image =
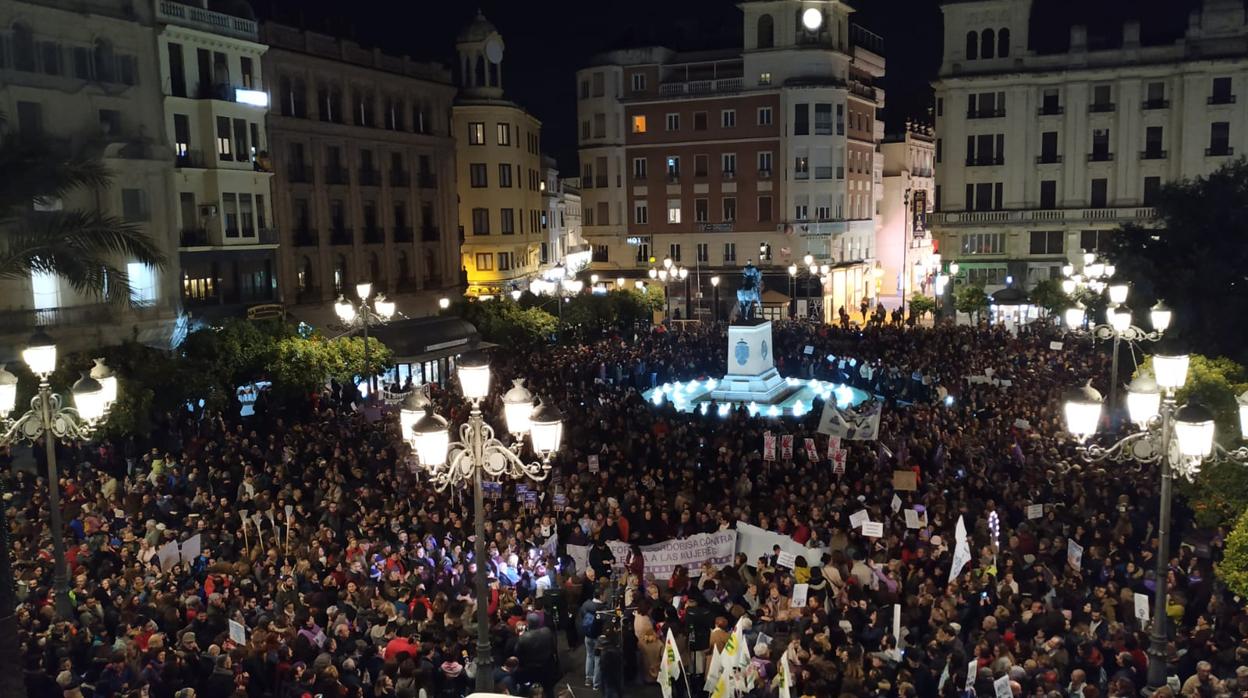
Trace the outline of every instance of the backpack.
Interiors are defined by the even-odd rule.
[[[583,637],[590,638],[597,638],[601,633],[602,625],[601,620],[596,612],[592,611],[588,611],[582,616],[580,628]]]

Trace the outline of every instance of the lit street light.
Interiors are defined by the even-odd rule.
[[[487,551],[484,526],[483,477],[545,479],[550,472],[549,457],[559,449],[562,433],[562,415],[552,406],[540,402],[534,408],[533,397],[520,380],[503,396],[505,425],[514,437],[510,446],[495,438],[493,429],[485,420],[479,405],[489,395],[490,367],[484,354],[477,352],[462,356],[457,363],[457,372],[463,396],[471,402],[471,411],[467,422],[459,426],[459,440],[451,443],[449,422],[434,413],[432,404],[416,400],[403,406],[404,436],[417,452],[420,462],[438,491],[471,483],[473,488],[475,534],[474,553],[477,614],[477,650],[476,687],[478,691],[493,691],[494,685],[488,610]],[[526,433],[539,462],[525,462],[521,457]],[[415,410],[423,406],[423,417]]]
[[[386,299],[384,294],[377,294],[371,307],[368,302],[372,289],[372,283],[363,282],[356,285],[358,303],[350,302],[340,295],[334,306],[334,310],[342,324],[348,328],[358,326],[362,327],[364,343],[364,373],[367,374],[368,398],[372,400],[375,389],[375,372],[371,367],[369,333],[371,324],[385,324],[392,319],[396,311],[395,303]]]

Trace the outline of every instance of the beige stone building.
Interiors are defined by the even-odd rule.
[[[504,97],[503,40],[493,25],[480,14],[458,35],[456,73],[459,92],[452,111],[456,159],[456,186],[458,191],[462,265],[467,275],[467,294],[475,296],[492,295],[526,285],[541,269],[541,245],[551,242],[542,221],[547,210],[542,193],[543,178],[539,121],[520,106]]]
[[[420,316],[436,309],[438,297],[457,292],[460,280],[453,140],[449,116],[454,90],[449,72],[443,67],[360,47],[352,42],[271,23],[263,27],[268,48],[263,67],[276,99],[268,118],[274,167],[273,200],[280,242],[278,264],[283,300],[288,304],[328,308],[340,294],[352,295],[355,283],[368,281],[395,300],[401,313]]]

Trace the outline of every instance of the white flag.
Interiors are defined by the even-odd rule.
[[[967,540],[961,540],[956,543],[950,572],[949,581],[951,583],[959,576],[962,570],[971,560],[971,554]]]
[[[682,665],[678,649],[671,628],[667,632],[659,669],[658,680],[664,698],[671,698],[672,692],[672,685],[675,679],[681,675]]]
[[[791,676],[788,658],[789,654],[787,648],[785,652],[781,657],[780,662],[781,666],[780,671],[779,698],[791,698],[792,677]]]
[[[967,533],[962,516],[960,515],[957,521],[955,531],[955,541],[959,543],[967,539]]]
[[[706,672],[706,677],[704,683],[704,690],[708,692],[715,690],[716,684],[723,671],[723,654],[719,648],[713,646],[713,655]]]

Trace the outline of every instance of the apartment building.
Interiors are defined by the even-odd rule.
[[[454,175],[455,152],[450,130],[450,110],[455,91],[449,71],[440,65],[420,63],[317,33],[271,23],[262,28],[268,49],[262,62],[276,101],[268,117],[274,167],[273,202],[279,238],[278,270],[285,303],[329,307],[339,295],[350,295],[356,283],[366,281],[395,300],[400,311],[412,315],[434,311],[438,298],[460,283]]]
[[[208,318],[240,313],[248,307],[277,301],[276,249],[278,241],[273,224],[270,189],[271,167],[266,126],[270,89],[263,78],[261,61],[267,47],[261,42],[258,25],[246,2],[229,4],[232,14],[209,9],[206,2],[185,3],[168,0],[155,0],[156,46],[164,108],[164,132],[171,143],[173,204],[179,233],[181,299],[186,312]]]
[[[883,181],[880,214],[875,246],[881,272],[880,283],[882,300],[891,307],[901,305],[913,294],[932,295],[936,267],[934,263],[932,237],[928,224],[929,216],[933,212],[935,147],[932,127],[907,122],[902,133],[888,136],[880,146],[883,163]]]
[[[60,200],[46,203],[45,209],[97,211],[140,226],[171,261],[165,269],[155,269],[118,257],[114,263],[126,272],[133,290],[128,304],[103,305],[98,298],[78,294],[67,282],[51,274],[36,274],[28,279],[0,279],[0,346],[20,347],[36,327],[49,331],[65,351],[107,346],[129,339],[168,345],[178,310],[177,242],[169,187],[173,163],[165,142],[152,4],[139,3],[126,10],[111,2],[67,2],[56,0],[15,0],[0,4],[0,112],[6,119],[3,129],[24,139],[43,139],[58,157],[98,156],[114,175],[110,186],[99,190],[79,189]]]
[[[520,106],[504,97],[503,39],[496,29],[481,13],[457,36],[456,74],[459,91],[452,109],[453,131],[456,148],[456,182],[458,194],[462,265],[467,275],[467,294],[484,297],[524,286],[541,270],[541,245],[547,241],[547,229],[543,229],[542,162],[540,147],[540,122]]]
[[[544,205],[540,223],[542,229],[546,234],[546,239],[541,243],[540,260],[542,273],[556,276],[578,271],[589,265],[590,252],[581,235],[580,197],[577,179],[560,178],[554,157],[543,156],[542,182],[540,186]]]
[[[874,84],[885,73],[881,39],[851,22],[852,8],[834,0],[752,0],[739,3],[744,27],[744,45],[717,51],[681,52],[658,46],[603,53],[577,74],[580,161],[585,235],[592,248],[592,269],[608,275],[643,276],[653,263],[667,257],[698,272],[688,290],[672,287],[675,296],[709,294],[712,273],[731,270],[751,260],[762,267],[769,287],[788,290],[790,264],[808,274],[807,255],[831,270],[822,274],[822,297],[810,299],[827,315],[877,293],[875,267],[876,218],[881,190],[882,163],[877,148],[884,131],[877,115],[885,96]]]
[[[957,259],[960,269],[954,284],[981,283],[991,292],[1011,283],[1030,286],[1040,279],[1059,277],[1061,265],[1077,259],[1082,251],[1098,251],[1121,224],[1148,222],[1154,214],[1153,198],[1163,183],[1209,173],[1248,147],[1248,115],[1236,96],[1248,83],[1248,34],[1243,3],[1238,0],[1203,0],[1170,39],[1142,36],[1140,21],[1128,18],[1112,36],[1090,35],[1085,26],[1071,25],[1068,40],[1057,50],[1030,49],[1032,0],[965,0],[944,3],[944,58],[936,82],[936,209],[931,223],[944,264]]]

